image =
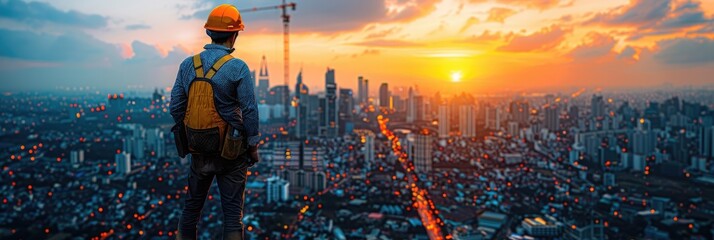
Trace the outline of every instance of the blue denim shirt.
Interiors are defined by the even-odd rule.
[[[216,108],[220,115],[233,127],[240,130],[247,138],[249,145],[253,146],[257,145],[260,139],[259,132],[259,124],[257,104],[255,99],[254,90],[255,83],[251,76],[250,70],[245,62],[238,58],[234,58],[224,64],[212,78],[212,82],[214,91]],[[189,86],[196,75],[193,65],[192,55],[186,59],[181,63],[171,95],[170,112],[176,122],[183,121],[187,106]],[[215,44],[208,44],[204,46],[204,51],[200,55],[203,66],[204,73],[207,73],[217,60],[229,53],[230,49],[224,46]]]

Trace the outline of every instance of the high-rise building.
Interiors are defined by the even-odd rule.
[[[309,92],[309,88],[303,83],[302,74],[302,69],[298,74],[295,88],[294,107],[295,108],[296,124],[293,130],[295,137],[299,138],[303,138],[307,136],[309,111],[308,103]]]
[[[324,105],[323,112],[324,116],[324,120],[321,126],[324,130],[323,135],[329,137],[336,137],[338,133],[338,123],[337,86],[335,82],[335,73],[334,69],[328,68],[325,74],[325,87],[326,91],[324,101],[323,99]]]
[[[446,138],[449,136],[450,128],[450,111],[449,106],[445,105],[440,105],[438,109],[438,132],[439,138]]]
[[[549,105],[545,110],[545,124],[546,128],[552,132],[558,131],[560,128],[560,124],[559,117],[560,110],[558,105]]]
[[[357,98],[358,104],[361,104],[365,102],[366,101],[363,96],[364,96],[365,90],[364,84],[365,80],[363,77],[364,76],[358,76],[358,89]]]
[[[604,96],[593,95],[592,99],[591,100],[591,115],[594,117],[604,117],[605,115],[605,103],[603,97]]]
[[[257,98],[259,103],[266,103],[268,97],[270,84],[269,83],[269,77],[266,59],[264,55],[261,62],[258,80],[258,85],[256,90],[257,94]]]
[[[281,202],[287,201],[289,198],[289,187],[290,183],[276,176],[272,176],[266,180],[266,188],[267,201],[268,203]]]
[[[131,172],[131,155],[125,152],[121,152],[116,154],[115,157],[116,170],[117,174],[126,175]]]
[[[375,161],[375,138],[374,134],[368,134],[364,136],[364,147],[363,151],[365,160],[365,163],[368,165]]]
[[[498,130],[500,129],[501,115],[500,117],[501,113],[500,108],[489,105],[488,104],[485,108],[485,117],[486,121],[485,127],[488,129],[494,130]]]
[[[339,119],[339,134],[343,135],[344,134],[352,131],[354,127],[353,128],[354,123],[352,122],[353,118],[353,113],[354,101],[352,89],[345,88],[341,88],[339,91],[338,117]]]
[[[414,134],[410,137],[408,137],[409,145],[409,155],[412,159],[414,163],[415,172],[429,174],[432,170],[432,164],[433,160],[432,151],[432,137],[428,130],[425,129]]]
[[[163,158],[166,154],[166,147],[164,135],[163,131],[158,128],[154,128],[150,129],[147,129],[146,134],[147,140],[146,138],[147,146],[148,150],[151,152],[153,157],[159,158]]]
[[[414,97],[414,99],[416,106],[416,113],[415,120],[418,121],[422,121],[427,118],[426,117],[427,112],[425,107],[426,107],[424,99],[424,97],[420,95],[418,95]]]
[[[697,127],[697,143],[700,156],[709,158],[710,157],[714,157],[714,119],[708,116],[707,117],[703,117],[699,119],[699,124]]]
[[[392,107],[391,103],[391,99],[388,87],[388,83],[383,83],[380,85],[379,94],[379,106],[384,109],[391,109]]]
[[[74,151],[70,151],[70,163],[73,165],[78,165],[84,162],[84,150],[72,150]]]
[[[633,136],[632,143],[632,149],[634,154],[646,155],[652,153],[656,147],[656,135],[653,131],[643,130],[638,129],[631,135]]]
[[[475,110],[473,105],[463,105],[459,107],[459,128],[462,136],[470,138],[476,136]]]
[[[416,101],[414,92],[412,88],[410,87],[408,91],[407,108],[407,112],[406,119],[407,123],[412,123],[417,120],[417,103]]]
[[[509,111],[513,120],[518,123],[522,127],[526,127],[529,121],[529,113],[530,115],[529,103],[525,101],[514,101],[512,102],[511,102],[509,107]]]

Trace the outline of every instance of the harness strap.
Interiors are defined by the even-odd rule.
[[[200,58],[200,54],[197,54],[193,56],[193,63],[197,79],[198,78],[200,78],[204,77],[203,66]]]
[[[214,76],[217,72],[225,63],[234,58],[229,54],[227,54],[219,59],[208,71],[206,75],[205,74],[205,78],[210,79]]]

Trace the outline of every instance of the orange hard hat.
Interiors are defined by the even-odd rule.
[[[216,7],[211,11],[205,24],[204,28],[208,30],[222,32],[231,32],[242,31],[244,28],[243,22],[240,14],[238,10],[235,6],[228,4],[223,4]]]

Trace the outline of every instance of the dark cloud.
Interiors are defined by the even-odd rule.
[[[59,36],[23,31],[0,29],[0,46],[0,56],[5,57],[27,60],[46,61],[60,61],[83,62],[114,60],[120,58],[118,50],[116,46],[101,41],[87,34],[80,32],[67,33]]]
[[[96,14],[87,14],[72,10],[68,11],[62,11],[47,3],[39,2],[31,2],[27,3],[19,0],[11,0],[9,1],[0,1],[0,17],[14,20],[31,24],[44,23],[53,23],[88,28],[101,28],[107,26],[107,18]]]
[[[435,6],[441,0],[417,0],[397,1],[405,8],[399,12],[390,12],[385,4],[385,0],[311,0],[295,1],[297,6],[295,11],[288,11],[291,16],[290,30],[294,32],[314,32],[331,33],[361,29],[371,23],[380,22],[378,23],[405,21],[410,21],[430,13],[434,10]],[[239,10],[244,10],[241,15],[246,23],[246,31],[260,31],[281,32],[280,9],[254,12],[248,12],[251,8],[275,4],[263,4],[229,1],[204,1],[194,7],[200,8],[188,17],[200,19],[205,19],[213,7],[223,3],[235,4]]]
[[[170,85],[174,79],[165,76],[175,76],[178,64],[189,55],[178,48],[171,49],[167,56],[162,56],[157,48],[151,45],[137,41],[131,44],[132,57],[128,59],[121,58],[121,48],[116,45],[104,42],[81,32],[68,33],[61,35],[40,34],[27,31],[0,29],[0,61],[0,65],[12,64],[17,68],[6,68],[0,69],[0,75],[7,76],[0,79],[0,89],[25,90],[51,89],[57,86],[90,86],[102,89],[124,89],[129,85],[141,85],[150,87]],[[19,79],[23,79],[23,83],[9,82],[5,79]]]
[[[139,30],[150,29],[151,27],[151,26],[144,24],[131,24],[133,25],[128,25],[124,28],[127,30]]]
[[[588,23],[609,26],[628,26],[637,28],[637,34],[631,37],[631,39],[638,39],[646,36],[668,34],[677,31],[682,28],[701,25],[714,22],[714,19],[706,17],[700,2],[689,0],[633,0],[629,4],[621,6],[611,11],[599,13],[589,20]]]
[[[637,51],[634,47],[630,46],[628,46],[624,48],[617,56],[618,59],[634,59],[637,53]]]
[[[517,52],[540,51],[549,50],[559,46],[566,34],[570,32],[570,30],[565,30],[555,26],[550,26],[552,27],[543,28],[539,31],[529,35],[516,35],[512,37],[509,43],[499,48],[502,51]]]
[[[706,38],[696,38],[692,39],[675,39],[658,42],[658,46],[662,49],[654,55],[656,59],[668,64],[682,65],[685,64],[692,64],[709,63],[714,62],[714,40]]]

